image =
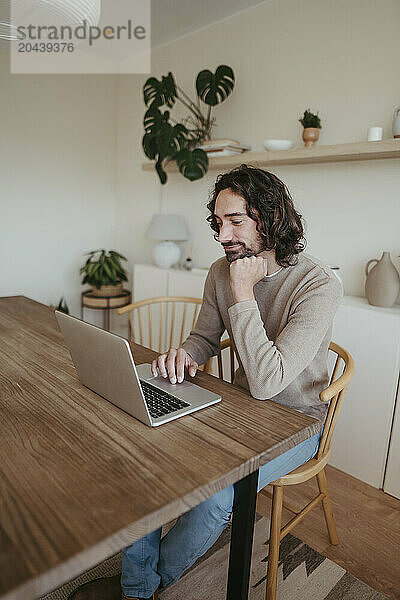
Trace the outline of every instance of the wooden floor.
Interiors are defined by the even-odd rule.
[[[329,490],[339,537],[339,546],[330,545],[321,505],[309,513],[297,527],[291,532],[319,552],[344,568],[353,575],[392,600],[400,600],[400,501],[328,465],[326,471]],[[318,491],[315,478],[304,484],[285,488],[285,498],[298,509],[302,508]],[[261,492],[258,496],[257,509],[260,514],[269,516],[271,500]],[[283,510],[283,523],[289,521],[294,515],[288,511]]]

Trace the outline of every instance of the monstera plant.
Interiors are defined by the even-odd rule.
[[[235,78],[233,71],[229,66],[219,65],[214,74],[209,70],[204,70],[199,73],[196,79],[196,89],[197,99],[195,103],[182,88],[176,84],[174,75],[170,72],[159,80],[154,77],[148,79],[143,88],[144,102],[148,108],[144,117],[144,126],[145,132],[142,143],[145,154],[150,159],[155,161],[155,168],[162,184],[166,183],[167,175],[164,169],[165,164],[170,161],[175,161],[181,173],[188,179],[192,181],[202,178],[208,170],[208,158],[206,152],[199,147],[202,142],[209,140],[215,120],[211,115],[212,108],[226,100],[234,88]],[[180,102],[192,113],[180,122],[174,121],[170,115],[170,109],[175,105],[176,101]]]

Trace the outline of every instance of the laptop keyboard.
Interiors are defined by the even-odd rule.
[[[141,385],[147,406],[149,410],[151,417],[156,418],[167,415],[183,408],[190,406],[191,405],[178,398],[150,384],[146,381],[140,380]]]

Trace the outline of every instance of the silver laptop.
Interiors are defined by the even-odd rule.
[[[220,396],[185,380],[181,383],[173,384],[161,376],[153,377],[150,364],[135,365],[129,343],[123,338],[61,312],[55,311],[56,318],[67,345],[80,380],[84,385],[137,419],[150,426],[157,426],[221,401]]]

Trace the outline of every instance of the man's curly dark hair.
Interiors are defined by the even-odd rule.
[[[223,189],[229,189],[243,197],[247,205],[247,215],[257,223],[257,230],[264,240],[266,250],[275,250],[276,261],[280,266],[287,267],[297,263],[297,255],[305,249],[304,229],[302,223],[302,216],[295,210],[292,198],[286,186],[280,179],[270,172],[245,164],[244,164],[218,176],[207,207],[211,214],[206,218],[212,229],[216,232],[215,239],[218,240],[219,228],[214,213],[217,196]]]

